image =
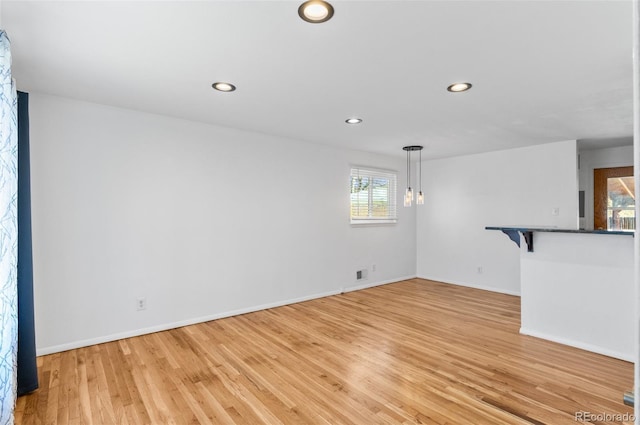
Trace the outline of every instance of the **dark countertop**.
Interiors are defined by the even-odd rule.
[[[488,230],[513,231],[520,232],[542,232],[565,233],[594,234],[628,235],[634,236],[634,231],[604,230],[595,230],[573,229],[564,229],[552,227],[534,226],[486,226],[485,229]]]

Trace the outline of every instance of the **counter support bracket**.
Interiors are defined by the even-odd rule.
[[[524,238],[527,245],[527,252],[534,252],[533,241],[533,231],[520,231],[509,229],[502,229],[502,232],[508,236],[519,248],[520,246],[520,235],[517,233],[521,233]]]

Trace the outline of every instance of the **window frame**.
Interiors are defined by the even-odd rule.
[[[366,166],[350,165],[350,196],[349,200],[350,220],[350,224],[355,226],[370,225],[388,225],[397,223],[397,211],[398,207],[397,194],[397,187],[398,175],[397,171]],[[373,217],[374,189],[374,185],[369,185],[367,193],[367,216],[362,218],[354,217],[353,214],[354,207],[352,195],[353,195],[353,183],[354,177],[357,178],[367,177],[371,179],[387,180],[389,183],[389,187],[386,200],[388,213],[385,217]]]

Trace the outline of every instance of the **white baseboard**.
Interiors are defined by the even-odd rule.
[[[512,291],[499,288],[481,285],[465,282],[454,281],[449,279],[443,279],[431,277],[423,276],[418,275],[418,278],[444,283],[461,286],[493,292],[516,296],[521,296],[520,291]]]
[[[302,297],[265,304],[234,310],[219,313],[165,324],[113,334],[51,346],[37,348],[36,353],[39,356],[60,352],[123,339],[167,330],[210,321],[258,311],[316,299],[339,294],[345,292],[350,292],[410,279],[416,276],[410,276],[384,281],[373,282],[353,287],[345,287],[341,289],[311,295]]]
[[[547,334],[522,327],[520,329],[520,334],[531,336],[573,347],[622,360],[634,363],[634,358],[633,353],[624,353],[598,346],[552,335]]]
[[[351,292],[369,288],[398,282],[415,278],[417,277],[414,275],[410,275],[412,276],[399,277],[395,279],[383,281],[379,281],[368,283],[361,284],[357,286],[344,286],[342,292]]]
[[[38,356],[50,354],[69,350],[113,341],[177,328],[190,325],[258,311],[316,299],[334,295],[341,294],[341,290],[335,290],[302,297],[249,307],[185,320],[139,329],[88,339],[76,341],[64,344],[39,348],[36,351]]]

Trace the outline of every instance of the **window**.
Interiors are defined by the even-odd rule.
[[[394,171],[379,170],[367,168],[354,168],[351,169],[350,200],[350,215],[352,224],[364,224],[395,223],[397,220],[396,207],[396,187],[397,175]]]

